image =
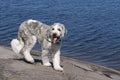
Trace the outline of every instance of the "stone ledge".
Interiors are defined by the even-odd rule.
[[[46,67],[42,65],[40,56],[40,52],[36,51],[32,51],[32,55],[34,58],[36,62],[36,64],[30,64],[25,62],[23,57],[22,55],[18,55],[13,52],[9,47],[0,47],[0,55],[1,53],[0,60],[0,80],[120,80],[120,72],[112,69],[110,68],[108,68],[95,64],[84,61],[82,61],[65,57],[62,56],[61,59],[61,65],[63,66],[64,70],[64,72],[55,71],[52,67]],[[51,59],[51,56],[50,57]]]

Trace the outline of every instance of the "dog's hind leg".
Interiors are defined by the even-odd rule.
[[[22,52],[25,58],[25,60],[31,63],[34,63],[34,60],[30,53],[31,50],[35,44],[37,40],[35,36],[32,36],[30,37],[26,40],[24,48],[23,47]]]

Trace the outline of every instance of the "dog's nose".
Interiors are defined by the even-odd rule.
[[[58,35],[55,33],[53,33],[53,36],[56,37]]]

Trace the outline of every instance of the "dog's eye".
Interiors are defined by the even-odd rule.
[[[59,31],[61,31],[60,27],[58,30]]]
[[[54,28],[51,29],[54,30]]]

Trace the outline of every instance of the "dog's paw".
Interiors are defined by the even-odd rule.
[[[25,60],[30,63],[35,63],[34,59],[30,56],[28,57],[29,56],[25,56]]]
[[[49,66],[47,67],[51,66],[51,63],[47,62],[48,63],[43,63],[44,66]]]
[[[26,59],[25,57],[26,62],[33,64],[35,63],[34,59]]]
[[[26,52],[23,53],[25,60],[30,63],[35,63],[34,59],[33,58],[30,54],[30,53],[26,51]]]
[[[63,71],[63,68],[59,66],[60,67],[54,67],[55,70],[59,71]]]

